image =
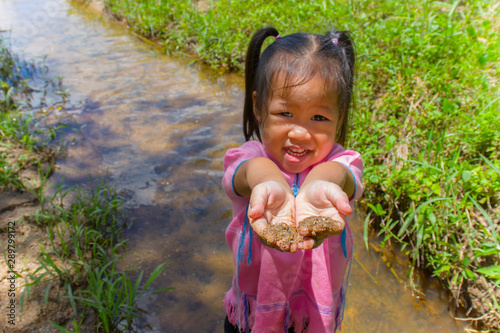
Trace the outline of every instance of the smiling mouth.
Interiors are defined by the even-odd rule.
[[[309,150],[305,149],[286,148],[285,148],[286,153],[287,153],[290,155],[297,157],[301,157],[305,155],[306,155]]]

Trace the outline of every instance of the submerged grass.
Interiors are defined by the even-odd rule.
[[[64,298],[69,300],[74,315],[72,331],[52,321],[53,326],[63,332],[79,332],[89,329],[86,319],[92,312],[97,321],[89,326],[94,332],[130,332],[136,329],[134,320],[142,315],[136,301],[146,294],[163,291],[171,288],[152,291],[150,286],[166,267],[166,263],[159,265],[144,282],[143,272],[138,273],[135,268],[124,270],[119,268],[119,263],[127,247],[122,232],[130,223],[124,211],[122,200],[110,186],[104,183],[90,189],[57,187],[56,193],[51,197],[46,197],[46,185],[62,147],[53,142],[62,124],[46,126],[43,121],[49,111],[62,106],[67,96],[65,92],[60,93],[63,102],[48,106],[44,101],[45,93],[37,98],[42,101],[41,115],[29,108],[33,73],[37,71],[37,66],[33,63],[22,61],[10,51],[0,38],[0,139],[0,191],[30,192],[38,199],[39,207],[34,215],[25,217],[16,223],[31,223],[46,231],[49,244],[40,244],[40,255],[38,259],[38,267],[26,273],[18,274],[17,278],[24,281],[20,298],[21,312],[31,296],[33,287],[45,287],[43,303],[47,304],[54,287],[62,289]],[[28,179],[23,172],[29,167],[37,169],[38,177]],[[75,198],[66,201],[69,196]]]
[[[380,231],[384,243],[400,243],[413,262],[412,269],[426,267],[443,281],[470,316],[480,318],[473,321],[478,327],[500,329],[499,287],[500,277],[500,171],[500,98],[498,85],[500,48],[500,7],[498,1],[481,0],[459,1],[393,1],[375,2],[366,0],[301,2],[292,0],[239,2],[226,0],[204,1],[105,0],[106,6],[117,18],[126,20],[132,30],[158,42],[169,53],[188,53],[194,61],[207,64],[218,72],[242,71],[245,51],[251,36],[257,28],[273,25],[284,35],[298,31],[323,32],[333,27],[352,31],[356,44],[358,60],[357,104],[353,114],[350,145],[362,153],[365,165],[365,190],[363,203],[367,209],[366,230],[371,227]]]

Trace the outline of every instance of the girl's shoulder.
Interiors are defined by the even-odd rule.
[[[326,158],[325,161],[329,161],[334,160],[341,157],[350,156],[356,158],[360,158],[360,154],[357,151],[353,150],[346,150],[343,146],[339,144],[335,144],[334,146]]]
[[[243,157],[250,158],[263,156],[267,156],[267,152],[261,142],[257,141],[248,141],[239,147],[228,149],[225,157],[226,159],[243,158]]]
[[[228,149],[225,155],[224,162],[224,175],[222,181],[223,187],[227,195],[233,200],[240,203],[249,198],[245,199],[237,194],[233,186],[233,178],[239,166],[247,160],[257,157],[268,157],[268,156],[262,144],[257,141],[247,141],[239,147]]]
[[[360,153],[354,150],[348,150],[344,149],[340,144],[336,144],[331,151],[324,161],[335,161],[343,164],[349,168],[360,180],[361,178],[363,167],[363,162]]]

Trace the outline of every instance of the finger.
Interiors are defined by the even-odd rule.
[[[269,193],[265,187],[260,186],[256,186],[253,190],[250,198],[248,215],[250,218],[257,219],[262,216],[264,212],[269,199]]]
[[[250,218],[254,220],[256,220],[261,217],[264,214],[265,208],[264,204],[261,202],[256,202],[254,203],[249,205],[248,216]]]
[[[290,245],[286,244],[275,243],[276,249],[280,250],[282,252],[292,252],[290,251],[291,247]]]
[[[250,224],[255,233],[260,237],[263,237],[264,231],[268,226],[268,225],[267,221],[263,218],[258,219],[254,220],[255,219],[250,218]]]
[[[276,236],[273,232],[269,232],[270,229],[268,225],[264,231],[263,230],[262,236],[259,236],[259,241],[260,239],[261,243],[268,247],[276,249],[282,252],[295,252],[297,248],[293,249],[293,244],[291,245],[286,242],[279,241],[276,237]]]
[[[350,215],[352,212],[352,207],[350,206],[347,194],[341,190],[340,191],[335,188],[335,189],[329,187],[327,191],[325,191],[326,196],[329,201],[335,206],[340,213],[346,215]]]
[[[323,243],[324,239],[322,238],[320,239],[315,239],[313,248],[317,248],[318,247]]]
[[[315,244],[315,240],[313,238],[309,237],[304,237],[303,241],[299,242],[297,245],[298,248],[304,250],[309,250],[313,249]]]
[[[257,235],[260,242],[264,245],[270,248],[272,248],[277,250],[283,252],[281,249],[274,244],[269,242],[269,241],[264,238]]]

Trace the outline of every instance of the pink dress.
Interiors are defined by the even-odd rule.
[[[233,259],[236,267],[231,289],[226,293],[224,301],[229,321],[240,328],[256,333],[265,332],[284,332],[293,325],[295,332],[309,332],[313,333],[334,332],[339,328],[342,320],[346,289],[352,253],[352,234],[348,222],[341,235],[329,237],[316,249],[305,251],[299,250],[295,253],[281,252],[262,245],[251,228],[246,215],[249,198],[240,196],[233,189],[233,179],[236,169],[246,160],[260,156],[270,158],[261,143],[256,141],[248,141],[239,148],[227,150],[224,162],[223,188],[233,202],[233,218],[226,231],[226,239],[233,253]],[[362,195],[362,162],[360,154],[336,144],[324,161],[336,161],[342,163],[349,168],[355,180],[356,186],[351,202]],[[300,186],[312,167],[298,174],[294,174],[281,170],[296,195]]]

